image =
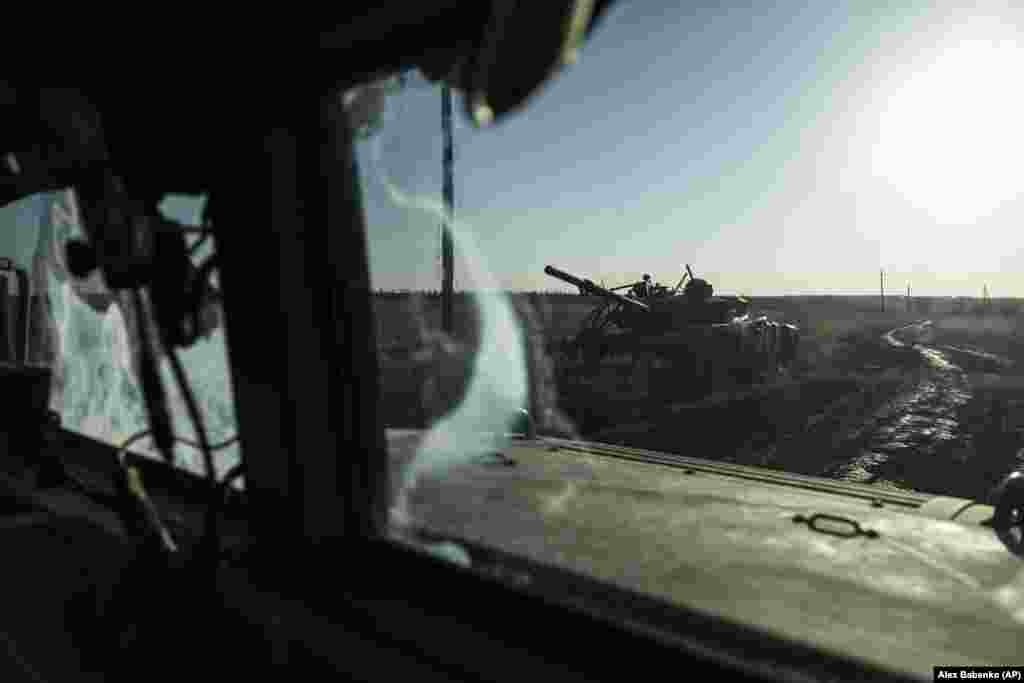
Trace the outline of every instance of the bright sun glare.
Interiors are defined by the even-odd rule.
[[[1021,193],[1021,160],[1024,149],[1024,94],[1018,84],[1024,69],[1024,48],[1017,33],[1010,33],[1007,25],[987,17],[960,25],[943,45],[904,74],[893,73],[878,113],[878,136],[871,150],[872,172],[888,182],[911,203],[941,223],[970,223],[993,213],[998,207]]]

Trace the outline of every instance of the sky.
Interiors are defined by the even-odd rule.
[[[491,129],[476,130],[459,114],[455,134],[455,213],[497,281],[512,289],[563,289],[561,283],[542,274],[548,264],[610,284],[635,280],[642,272],[673,285],[688,262],[720,292],[759,295],[876,293],[882,268],[891,288],[929,296],[979,296],[986,283],[994,296],[1024,296],[1024,277],[1018,275],[1024,248],[1018,228],[1024,215],[1021,175],[1014,164],[1024,150],[1024,104],[1016,82],[1024,68],[1024,11],[1003,3],[981,1],[968,9],[939,3],[791,2],[668,7],[677,3],[626,2],[613,9],[571,66],[520,111]],[[387,289],[440,287],[439,219],[434,213],[394,203],[386,182],[423,200],[439,202],[441,186],[441,97],[438,87],[413,77],[404,91],[389,98],[382,132],[360,146],[374,287]],[[456,287],[471,288],[465,268],[456,263]]]
[[[542,273],[546,264],[611,284],[635,281],[644,272],[673,285],[688,263],[721,293],[750,295],[875,294],[882,268],[890,290],[929,296],[979,296],[986,284],[994,297],[1024,297],[1023,195],[1019,161],[1024,155],[1024,91],[1017,85],[1024,68],[1024,10],[1006,2],[765,2],[696,4],[622,0],[615,6],[580,52],[580,59],[529,101],[528,106],[490,129],[476,130],[462,115],[461,101],[456,102],[455,213],[462,230],[474,243],[477,265],[502,287],[523,290],[570,289]],[[359,146],[373,285],[380,289],[438,289],[441,285],[439,216],[414,204],[439,204],[442,182],[441,89],[413,74],[404,90],[387,98],[382,131]],[[19,225],[0,242],[3,253],[30,257],[36,230],[31,198],[0,210],[0,226]],[[163,208],[178,220],[196,223],[199,201],[173,197]],[[456,258],[456,287],[473,289],[469,268]],[[389,186],[416,201],[397,203]]]

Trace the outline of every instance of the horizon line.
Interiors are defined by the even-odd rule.
[[[550,296],[568,296],[586,298],[599,298],[599,295],[582,295],[575,291],[564,290],[500,289],[471,289],[457,288],[453,290],[453,295],[492,294],[528,294]],[[766,298],[791,298],[840,297],[880,299],[880,294],[826,292],[817,293],[764,294],[754,295],[744,293],[739,295],[749,299]],[[909,299],[950,299],[1004,301],[1024,300],[1024,296],[992,296],[988,297],[967,295],[959,295],[911,294]],[[435,296],[442,296],[442,289],[376,288],[372,290],[372,295],[404,295],[417,294]],[[885,294],[885,300],[904,300],[909,297],[905,294]],[[736,296],[723,293],[722,296]]]

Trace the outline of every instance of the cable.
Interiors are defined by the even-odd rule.
[[[231,492],[231,484],[236,480],[246,475],[246,468],[244,462],[239,462],[227,471],[219,484],[220,489],[219,494],[221,503],[224,503]]]
[[[212,500],[208,508],[205,522],[204,537],[206,543],[212,543],[216,537],[217,529],[216,517],[220,511],[220,503],[227,493],[227,488],[233,480],[244,474],[244,463],[239,463],[230,469],[221,482],[214,484],[215,498],[216,505]],[[175,549],[176,545],[160,519],[159,515],[151,501],[139,499],[150,519],[150,523],[160,535],[167,548]],[[142,439],[153,436],[151,430],[147,429],[134,434],[122,443],[118,450],[116,457],[118,462],[122,467],[121,472],[126,474],[125,459],[128,448]],[[72,478],[73,485],[86,495],[109,502],[110,496],[92,490],[77,478]],[[238,442],[239,436],[235,435],[208,447],[211,452],[224,449]],[[202,445],[190,439],[176,436],[174,440],[201,450]]]
[[[120,463],[128,446],[145,436],[152,436],[166,460],[173,463],[173,443],[180,441],[198,448],[202,454],[205,479],[211,498],[206,515],[202,545],[208,547],[219,544],[217,537],[217,519],[219,512],[220,494],[212,450],[199,407],[190,385],[184,368],[173,344],[167,344],[166,331],[160,327],[158,332],[167,354],[176,383],[184,399],[190,420],[199,443],[175,437],[167,409],[163,385],[156,370],[156,362],[148,332],[148,315],[140,290],[135,290],[135,301],[143,337],[142,344],[144,354],[142,371],[143,388],[150,414],[150,429],[135,435],[125,442],[119,450],[118,458]],[[193,332],[197,332],[205,295],[209,287],[208,278],[217,265],[217,255],[215,254],[199,265],[195,273],[194,292],[191,309],[187,314],[191,319]],[[204,228],[181,228],[186,232],[202,234],[194,249],[212,234],[212,223],[204,210]],[[234,442],[230,438],[222,447]]]
[[[155,505],[146,493],[137,470],[125,464],[125,454],[129,446],[143,438],[152,436],[152,431],[147,429],[133,435],[122,444],[117,453],[118,472],[115,479],[116,503],[115,509],[119,512],[126,529],[131,529],[140,513],[150,531],[155,532],[165,552],[174,553],[179,549],[173,537],[165,526]],[[78,486],[82,486],[82,482],[76,482]]]
[[[220,496],[212,450],[199,407],[174,344],[168,342],[168,330],[158,326],[159,340],[165,349],[177,385],[185,402],[189,417],[198,440],[198,444],[175,436],[167,409],[163,384],[157,371],[153,347],[148,332],[149,312],[145,308],[141,291],[135,290],[135,300],[142,335],[143,365],[142,369],[143,389],[150,415],[150,434],[141,432],[124,443],[119,451],[119,462],[123,459],[125,450],[137,440],[147,435],[154,439],[166,460],[173,463],[173,443],[179,440],[199,448],[202,455],[205,479],[211,499],[207,509],[201,546],[211,551],[215,562],[219,554],[217,532]],[[209,287],[208,277],[217,266],[217,255],[213,254],[197,268],[193,282],[191,306],[186,315],[191,317],[192,333],[189,344],[195,340],[205,294]],[[203,214],[203,226],[199,228],[181,226],[183,232],[201,235],[200,239],[185,256],[189,257],[213,232],[212,221],[206,205]],[[182,294],[189,295],[189,282],[182,282],[186,289]]]
[[[218,254],[214,254],[205,260],[197,267],[196,276],[196,281],[200,283],[204,283],[213,271],[219,268]]]
[[[190,326],[188,340],[188,344],[194,343],[202,334],[202,320],[205,307],[211,303],[219,302],[222,298],[220,291],[209,281],[210,275],[219,267],[218,256],[214,254],[202,262],[197,268],[191,280],[189,299],[189,307],[186,313]]]
[[[151,435],[151,430],[146,429],[134,434],[122,444],[117,455],[119,462],[122,461],[127,450],[130,446],[143,438]],[[210,450],[214,452],[225,449],[239,441],[239,436],[235,435],[225,440],[209,446]],[[193,440],[176,436],[175,441],[191,446],[197,449],[201,449],[201,445]]]
[[[161,454],[168,463],[173,463],[173,449],[174,439],[173,426],[167,408],[165,391],[158,370],[154,345],[150,330],[151,319],[147,310],[141,290],[135,289],[133,293],[134,304],[136,309],[137,331],[140,338],[140,360],[139,377],[153,438]]]
[[[123,464],[124,457],[129,447],[143,438],[152,436],[152,430],[148,429],[145,429],[134,434],[122,443],[117,453],[116,457],[119,464]]]
[[[216,485],[216,474],[209,442],[197,402],[189,384],[182,364],[175,350],[171,349],[168,356],[175,378],[186,404],[187,410],[194,429],[199,439],[199,447],[203,457],[205,477],[210,486]]]
[[[244,462],[239,462],[239,463],[231,467],[225,474],[221,481],[221,486],[228,486],[235,480],[246,475],[246,470]]]
[[[210,450],[213,452],[224,449],[238,442],[240,437],[236,435],[225,440],[209,446]],[[194,441],[181,437],[176,437],[176,440],[191,446],[197,449],[201,449],[201,445]]]
[[[117,456],[118,461],[122,463],[127,450],[130,446],[145,437],[151,436],[151,430],[147,429],[136,433],[122,444],[118,451]],[[224,449],[239,442],[239,435],[234,436],[209,446],[210,452],[216,452]],[[175,441],[188,445],[201,451],[202,445],[190,439],[176,436]],[[235,471],[240,465],[236,465],[229,470],[222,481],[236,478],[240,475]]]
[[[193,427],[198,437],[203,458],[207,485],[211,499],[206,510],[203,534],[200,541],[200,548],[206,551],[213,569],[215,569],[220,555],[220,541],[218,535],[220,504],[221,500],[220,488],[217,484],[216,475],[211,448],[197,403],[188,382],[186,374],[176,351],[172,349],[168,354],[177,383],[185,401]]]
[[[188,253],[190,257],[195,255],[198,251],[206,242],[213,233],[213,230],[209,228],[194,228],[188,231],[191,234],[201,233],[201,238],[191,245],[188,249]]]
[[[211,200],[208,196],[202,210],[201,221],[201,226],[202,234],[199,240],[189,248],[188,253],[190,257],[195,255],[205,242],[214,234],[211,204]]]

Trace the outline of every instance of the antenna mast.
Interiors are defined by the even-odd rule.
[[[443,85],[442,90],[443,177],[443,201],[445,217],[441,227],[442,259],[442,330],[450,336],[453,331],[454,252],[451,228],[453,217],[453,168],[452,93],[449,85]]]

